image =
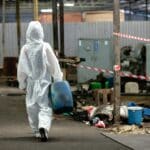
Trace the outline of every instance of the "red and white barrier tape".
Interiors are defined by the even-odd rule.
[[[150,80],[150,77],[148,76],[136,75],[123,72],[118,73],[121,75],[119,76],[126,77],[133,78],[141,80],[148,80],[146,81]]]
[[[84,68],[85,69],[94,71],[98,72],[102,72],[106,73],[113,74],[114,72],[107,69],[104,69],[93,67],[81,65],[71,64],[72,63],[67,63],[67,65],[72,65],[70,66]]]
[[[66,64],[74,67],[78,67],[93,71],[106,73],[113,74],[114,74],[114,72],[107,69],[104,69],[93,67],[81,65],[71,64],[72,63],[68,63]],[[130,73],[120,72],[119,71],[119,75],[122,77],[126,77],[133,78],[141,80],[148,80],[146,81],[150,80],[150,76],[135,75]]]
[[[134,36],[121,33],[117,33],[113,32],[113,36],[114,35],[125,38],[137,40],[146,42],[150,42],[150,39],[143,38]]]

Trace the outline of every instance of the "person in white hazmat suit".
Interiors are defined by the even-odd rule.
[[[52,118],[52,110],[50,106],[48,96],[49,86],[51,83],[51,77],[53,77],[54,81],[61,81],[63,76],[58,61],[50,45],[47,43],[43,41],[44,37],[43,29],[41,25],[38,21],[31,21],[27,29],[26,36],[26,44],[22,47],[19,59],[17,72],[17,76],[19,84],[19,88],[25,90],[26,92],[26,106],[28,117],[29,123],[36,137],[42,139],[40,140],[44,142],[47,141],[48,137],[48,133],[51,126]]]

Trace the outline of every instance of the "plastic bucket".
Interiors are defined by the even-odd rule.
[[[120,115],[122,118],[126,118],[127,120],[128,116],[128,107],[126,106],[121,106],[120,109]]]
[[[142,112],[143,108],[142,107],[138,107],[134,106],[136,107],[128,107],[128,124],[132,124],[141,125],[142,119],[143,121]]]

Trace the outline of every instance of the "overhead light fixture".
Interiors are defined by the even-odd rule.
[[[64,6],[67,7],[72,7],[76,4],[74,3],[64,3]],[[57,3],[57,7],[61,6],[59,5],[61,4]]]
[[[121,14],[122,13],[125,13],[125,10],[124,9],[120,9]]]
[[[40,12],[43,13],[52,13],[52,9],[41,9]]]
[[[67,7],[71,7],[75,6],[75,3],[64,3],[64,6]]]
[[[40,12],[43,13],[52,13],[54,11],[51,9],[41,9]],[[72,7],[76,4],[74,3],[64,3],[64,6],[67,7]],[[59,3],[58,2],[57,7],[59,7]]]
[[[127,14],[132,14],[133,16],[134,12],[129,10],[125,10],[124,13]]]

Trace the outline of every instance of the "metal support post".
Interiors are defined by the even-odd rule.
[[[38,0],[33,0],[34,12],[34,20],[38,20],[39,19],[38,16]]]
[[[114,102],[114,123],[117,124],[120,122],[120,80],[119,71],[115,71],[114,88],[114,99],[115,97]],[[118,0],[114,0],[114,4],[113,19],[113,32],[118,33],[120,33],[120,1]],[[115,59],[115,66],[116,64],[119,68],[120,66],[120,38],[118,36],[114,35],[114,42],[113,40]]]

